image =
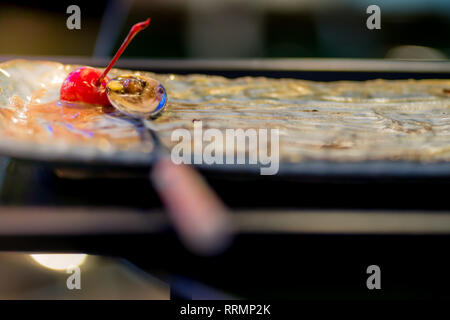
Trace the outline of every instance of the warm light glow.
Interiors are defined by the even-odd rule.
[[[31,256],[33,260],[34,260],[41,265],[47,268],[54,270],[65,270],[73,266],[78,266],[82,264],[85,260],[87,256],[86,254],[32,254]]]

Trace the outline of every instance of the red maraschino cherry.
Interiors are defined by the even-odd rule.
[[[107,74],[119,58],[125,49],[136,34],[147,27],[150,22],[150,17],[147,20],[136,24],[131,28],[126,38],[117,52],[109,64],[103,72],[97,69],[90,67],[81,67],[71,71],[62,84],[60,92],[60,99],[64,101],[73,102],[80,102],[105,106],[110,105],[106,92],[106,85],[109,80]]]

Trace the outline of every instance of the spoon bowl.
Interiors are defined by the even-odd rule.
[[[145,119],[154,117],[162,111],[165,107],[167,99],[167,94],[165,89],[157,80],[138,74],[132,74],[128,75],[122,75],[112,79],[107,83],[106,88],[107,97],[110,102],[116,109],[125,114],[137,118],[141,118]]]

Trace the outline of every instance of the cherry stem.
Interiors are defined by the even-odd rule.
[[[137,33],[144,29],[148,26],[150,22],[150,18],[148,18],[148,19],[142,22],[137,23],[133,25],[124,41],[113,58],[109,64],[97,80],[96,83],[97,86],[100,86],[103,80],[106,76],[110,70],[122,54],[130,42],[134,37]]]

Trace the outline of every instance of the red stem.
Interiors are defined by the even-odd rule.
[[[119,58],[127,46],[137,33],[144,29],[148,26],[150,22],[150,18],[148,18],[148,19],[142,22],[137,23],[133,25],[124,41],[115,55],[109,64],[103,72],[96,82],[97,86],[100,86],[103,80],[106,76],[110,70]]]

